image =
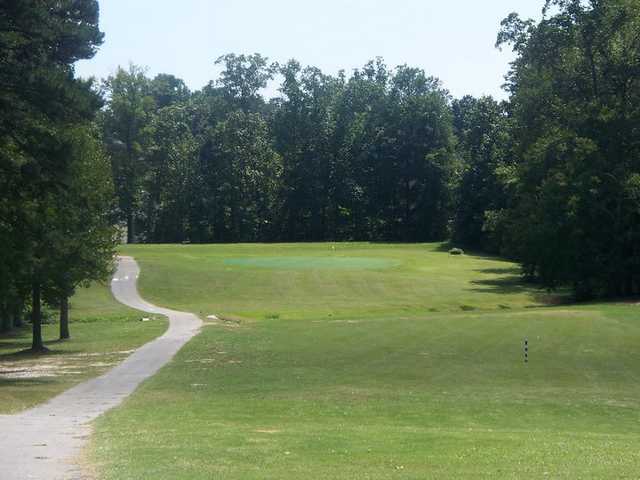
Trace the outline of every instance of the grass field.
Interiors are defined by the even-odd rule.
[[[418,316],[430,313],[482,310],[504,310],[542,305],[548,296],[521,284],[517,267],[500,259],[449,256],[442,245],[381,245],[357,243],[353,244],[310,244],[207,246],[129,246],[124,251],[140,260],[143,271],[141,292],[144,297],[154,302],[205,315],[212,313],[241,320],[288,319],[300,320],[366,318]]]
[[[13,413],[40,403],[84,380],[97,376],[124,359],[130,351],[163,333],[167,326],[166,318],[159,317],[150,322],[141,322],[141,314],[118,303],[113,299],[107,285],[95,285],[88,289],[81,289],[70,301],[71,332],[72,340],[58,341],[59,327],[57,323],[43,326],[43,334],[50,353],[43,355],[34,355],[23,352],[31,347],[31,334],[28,328],[0,338],[0,414]]]
[[[141,291],[148,300],[174,308],[221,315],[222,320],[211,322],[174,360],[119,408],[98,420],[90,454],[102,479],[242,479],[637,478],[640,470],[640,306],[629,304],[544,307],[553,298],[519,283],[514,265],[499,260],[472,256],[453,258],[436,245],[324,245],[154,246],[125,248],[142,264]],[[531,362],[523,364],[523,338],[530,339]]]

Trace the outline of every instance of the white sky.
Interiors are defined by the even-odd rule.
[[[503,99],[506,95],[500,88],[513,54],[494,49],[500,21],[512,11],[517,11],[521,16],[539,18],[545,0],[261,0],[101,0],[101,28],[106,34],[105,42],[94,59],[77,64],[77,73],[82,76],[106,77],[120,65],[125,66],[132,62],[149,68],[149,74],[170,73],[182,78],[191,89],[199,89],[218,75],[219,69],[213,64],[216,58],[226,53],[260,53],[279,63],[294,57],[305,65],[316,66],[333,75],[343,68],[348,72],[363,65],[370,59],[381,56],[391,68],[403,63],[422,68],[429,74],[440,78],[454,96],[490,94]]]

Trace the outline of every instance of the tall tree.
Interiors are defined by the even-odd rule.
[[[274,214],[277,210],[277,192],[281,170],[281,161],[279,155],[273,150],[267,124],[260,114],[237,111],[231,113],[211,130],[203,147],[201,158],[204,180],[208,194],[208,210],[214,241],[231,242],[251,242],[269,240],[273,228]]]
[[[150,81],[150,93],[155,102],[156,108],[160,109],[172,105],[181,104],[187,101],[190,96],[190,92],[184,81],[170,74],[159,74]]]
[[[231,53],[221,56],[216,60],[216,64],[224,65],[224,69],[221,73],[218,85],[224,94],[227,101],[235,107],[247,112],[254,112],[260,110],[265,103],[260,91],[265,88],[276,72],[278,67],[275,63],[270,64],[268,59],[259,54],[245,55],[238,55]]]
[[[46,259],[47,281],[43,288],[43,296],[48,305],[57,305],[60,310],[60,339],[70,339],[69,322],[69,300],[79,285],[87,285],[91,282],[103,280],[111,274],[116,251],[117,233],[112,221],[115,202],[109,161],[105,154],[95,128],[81,127],[66,133],[70,146],[69,154],[71,162],[65,188],[61,194],[52,199],[48,218],[47,235],[50,245],[50,254]]]
[[[158,111],[149,125],[150,137],[146,153],[146,162],[148,169],[143,184],[145,194],[142,207],[145,213],[143,226],[147,232],[146,236],[151,242],[183,242],[192,239],[192,210],[200,207],[196,196],[202,192],[198,164],[199,143],[191,129],[191,109],[183,104],[173,104]]]
[[[457,149],[461,164],[461,174],[456,190],[456,207],[453,225],[453,241],[466,247],[493,251],[497,253],[500,247],[493,234],[492,226],[487,222],[508,205],[508,197],[501,173],[511,166],[509,123],[506,105],[499,103],[490,97],[475,98],[468,96],[453,102],[454,127],[458,143]]]
[[[282,189],[283,219],[284,237],[290,240],[320,240],[328,237],[328,224],[331,206],[331,189],[333,180],[335,152],[333,142],[335,123],[335,103],[339,85],[334,78],[323,74],[319,69],[310,67],[303,69],[297,61],[290,61],[280,70],[284,80],[280,90],[284,97],[279,104],[274,120],[274,129],[277,148],[282,155],[284,168]]]
[[[640,2],[636,0],[548,0],[542,22],[523,21],[515,14],[505,19],[497,42],[512,44],[518,56],[513,65],[508,79],[515,122],[514,135],[519,162],[516,204],[510,215],[512,251],[520,258],[527,273],[537,276],[549,287],[570,283],[578,297],[585,298],[597,295],[627,295],[640,293],[640,207],[638,192],[640,169],[639,133],[640,111],[639,67],[640,49]]]
[[[4,217],[0,237],[21,238],[21,242],[12,244],[16,251],[9,253],[21,263],[23,270],[19,284],[26,278],[31,285],[33,313],[33,350],[43,349],[40,325],[40,305],[42,288],[46,281],[43,266],[48,255],[45,229],[48,219],[50,202],[64,190],[64,179],[70,169],[66,143],[61,133],[73,126],[91,119],[100,105],[100,98],[92,89],[92,83],[79,80],[74,77],[73,64],[80,59],[92,58],[103,37],[98,27],[98,3],[94,0],[9,0],[2,3],[0,10],[0,140],[0,170],[7,183],[7,190],[2,189],[0,204]]]
[[[150,83],[143,69],[132,64],[127,71],[121,68],[104,82],[104,89],[110,101],[100,119],[103,130],[103,134],[112,163],[114,185],[118,195],[121,218],[127,225],[127,243],[134,243],[137,239],[137,225],[141,212],[142,183],[148,168],[146,162],[145,154],[150,133],[149,128],[155,109],[155,101],[152,95]]]

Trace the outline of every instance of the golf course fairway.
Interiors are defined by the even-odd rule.
[[[452,257],[442,245],[358,244],[127,246],[121,252],[136,258],[142,270],[138,287],[145,300],[173,309],[194,312],[207,322],[203,330],[172,361],[121,406],[98,420],[87,460],[96,465],[96,477],[107,480],[160,479],[284,479],[573,478],[636,478],[640,467],[640,306],[629,303],[571,305],[560,295],[553,295],[521,282],[516,265],[496,258],[468,255]],[[529,363],[524,363],[523,340],[529,341]]]

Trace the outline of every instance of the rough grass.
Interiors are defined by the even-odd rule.
[[[498,260],[466,256],[453,259],[438,246],[360,245],[339,247],[338,251],[352,249],[356,257],[393,258],[401,264],[380,271],[331,269],[292,269],[286,273],[297,278],[283,291],[276,283],[287,280],[281,268],[240,267],[227,273],[224,257],[275,256],[274,251],[290,252],[297,257],[313,256],[329,245],[292,246],[142,247],[126,250],[142,263],[142,292],[156,302],[180,308],[225,313],[222,321],[210,323],[177,357],[121,407],[99,420],[90,454],[102,479],[249,479],[604,478],[636,478],[640,467],[640,348],[639,306],[622,304],[544,307],[540,293],[516,282],[514,266]],[[523,364],[523,338],[530,341],[530,363]]]
[[[65,341],[58,341],[59,329],[58,324],[44,325],[43,330],[46,346],[50,349],[50,353],[37,355],[23,352],[31,347],[31,334],[28,327],[9,335],[0,337],[0,414],[14,413],[38,404],[87,379],[100,375],[121,361],[134,349],[163,333],[167,325],[166,319],[159,317],[150,322],[141,322],[141,314],[118,303],[112,297],[107,285],[95,285],[88,289],[82,289],[71,299],[70,324],[72,339]]]

